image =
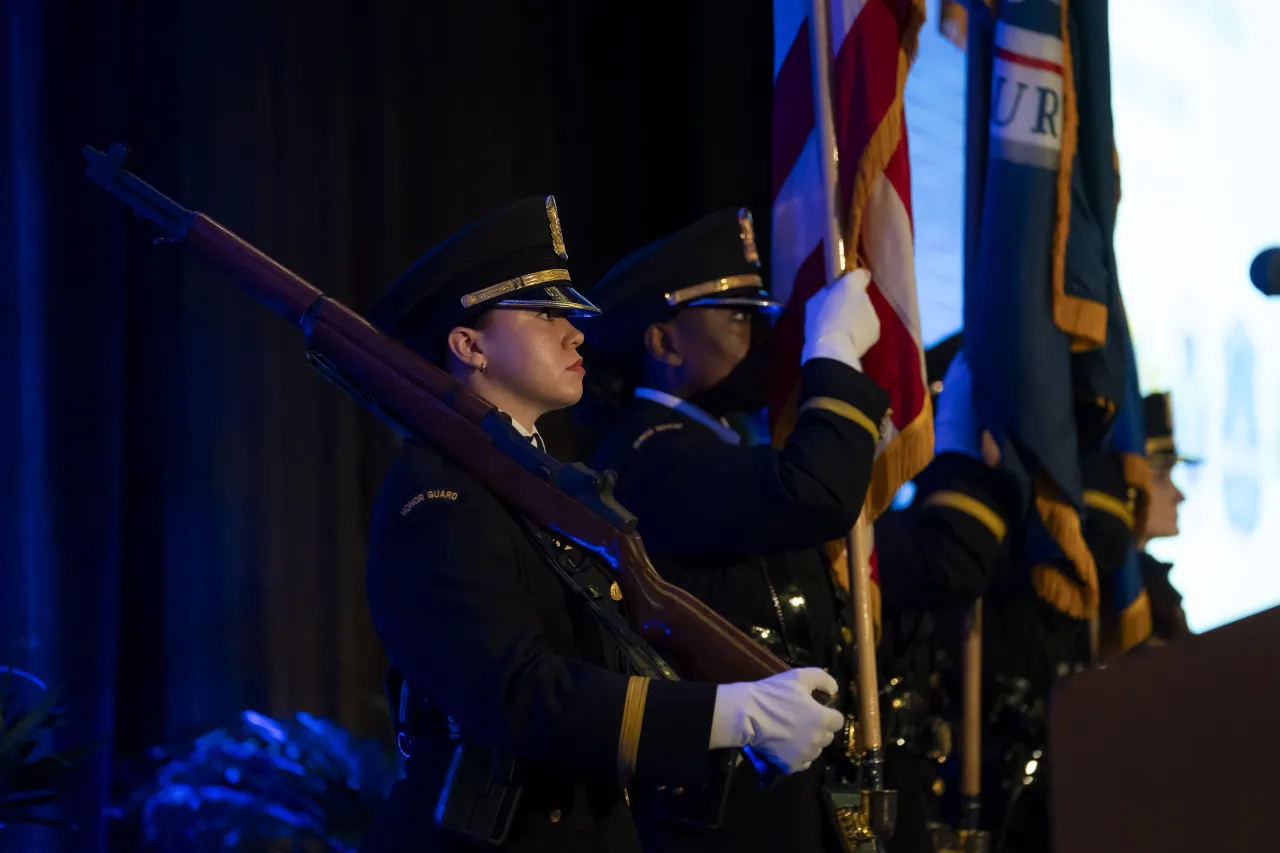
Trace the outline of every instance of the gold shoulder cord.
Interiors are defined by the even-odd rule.
[[[880,434],[878,426],[864,413],[851,404],[840,399],[819,396],[806,399],[797,412],[797,418],[805,412],[814,409],[830,412],[851,421],[865,429],[875,441],[879,442]]]
[[[972,496],[960,492],[948,490],[940,490],[928,496],[925,502],[926,507],[943,507],[957,510],[972,517],[987,527],[996,538],[998,542],[1002,542],[1007,532],[1007,524],[995,511]]]

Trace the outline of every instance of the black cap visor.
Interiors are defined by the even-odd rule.
[[[571,287],[559,285],[553,285],[522,290],[487,307],[494,307],[529,310],[539,310],[552,309],[562,311],[566,317],[589,317],[601,314],[600,309]]]

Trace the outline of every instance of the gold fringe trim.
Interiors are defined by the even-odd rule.
[[[969,19],[967,7],[958,0],[941,0],[939,20],[939,32],[953,44],[962,51],[967,50],[967,43]]]
[[[912,0],[912,16],[902,34],[902,49],[907,55],[908,65],[913,65],[918,53],[919,35],[927,17],[927,0]],[[905,74],[899,78],[899,93],[904,92],[905,82]]]
[[[885,113],[864,150],[855,180],[846,237],[846,257],[857,257],[860,244],[861,223],[875,179],[883,172],[901,142],[906,78],[917,52],[920,32],[926,17],[926,0],[913,0],[911,19],[902,32],[898,62],[895,98]]]
[[[1080,581],[1071,579],[1051,565],[1041,564],[1032,568],[1032,584],[1039,596],[1060,611],[1076,619],[1087,619],[1097,612],[1100,596],[1096,564],[1084,540],[1079,517],[1074,507],[1062,497],[1057,486],[1041,471],[1036,473],[1034,486],[1036,510],[1052,537],[1072,564]]]
[[[1084,620],[1089,617],[1086,599],[1079,585],[1050,564],[1038,564],[1032,567],[1031,576],[1033,588],[1040,598],[1061,612],[1073,618]]]
[[[939,26],[939,32],[963,52],[967,52],[967,48],[969,21],[969,13],[966,0],[941,0]],[[994,14],[997,0],[983,0],[989,14]]]
[[[1134,601],[1120,615],[1119,626],[1121,647],[1123,651],[1127,651],[1143,642],[1152,634],[1153,628],[1151,605],[1147,591],[1144,589]]]
[[[1126,453],[1123,457],[1124,478],[1129,487],[1135,490],[1135,512],[1134,535],[1140,542],[1145,535],[1149,516],[1150,499],[1152,484],[1152,476],[1150,466],[1146,458],[1140,454]]]
[[[1107,307],[1099,303],[1067,294],[1065,288],[1065,262],[1071,211],[1071,182],[1073,161],[1077,146],[1078,118],[1068,23],[1068,0],[1061,0],[1060,16],[1063,47],[1063,82],[1064,122],[1057,185],[1057,215],[1052,258],[1053,309],[1055,324],[1071,337],[1071,352],[1081,352],[1101,347],[1106,341]]]
[[[861,228],[866,206],[876,179],[882,173],[901,141],[904,104],[904,87],[909,61],[905,51],[900,50],[898,55],[897,84],[897,94],[871,137],[863,154],[855,180],[848,221],[849,225],[845,237],[846,257],[857,257],[859,253]]]
[[[855,180],[845,244],[845,257],[858,258],[862,219],[875,179],[882,173],[901,142],[906,77],[918,51],[920,31],[926,18],[926,0],[913,0],[911,19],[901,34],[895,98],[871,137],[863,154]],[[898,489],[927,465],[933,454],[932,404],[926,395],[921,413],[897,435],[875,460],[864,509],[872,521],[890,504]],[[773,447],[783,447],[797,420],[799,389],[798,382],[779,415],[771,437]],[[848,555],[844,539],[827,543],[826,549],[836,582],[848,592]],[[882,605],[879,584],[872,582],[870,593],[875,639],[878,645],[882,635]]]
[[[926,395],[920,412],[883,450],[875,459],[864,505],[872,522],[887,509],[900,488],[924,469],[933,458],[933,413],[931,399]],[[771,434],[771,445],[780,450],[794,429],[799,413],[799,382],[782,408]]]
[[[829,563],[833,581],[845,592],[849,592],[849,579],[848,568],[846,564],[847,550],[844,539],[832,540],[825,543],[824,548]]]
[[[901,142],[903,127],[904,100],[906,79],[918,47],[919,33],[925,18],[924,0],[913,0],[912,19],[902,33],[898,62],[895,97],[867,144],[862,156],[855,179],[845,239],[846,257],[859,257],[861,228],[866,206],[876,179],[883,172]]]
[[[902,486],[920,473],[932,460],[934,453],[934,431],[932,402],[926,393],[921,412],[879,453],[874,462],[865,504],[869,519],[873,521],[887,509]]]
[[[902,31],[898,61],[895,98],[878,125],[861,157],[855,179],[845,242],[847,258],[864,258],[860,242],[861,228],[869,198],[877,178],[882,174],[902,141],[905,86],[908,73],[917,53],[920,32],[926,18],[926,0],[913,0],[911,19]],[[868,518],[874,521],[889,506],[898,490],[925,467],[933,457],[933,428],[931,403],[926,394],[922,411],[876,456],[865,504]],[[867,263],[874,276],[874,265]]]
[[[833,581],[848,594],[852,595],[849,585],[848,553],[845,538],[825,543],[825,553],[828,558]],[[882,603],[880,585],[872,579],[869,592],[875,641],[878,646],[882,636]]]
[[[1131,649],[1152,638],[1153,628],[1150,600],[1144,589],[1135,600],[1118,616],[1113,612],[1108,613],[1103,627],[1098,659],[1105,662],[1116,660]]]

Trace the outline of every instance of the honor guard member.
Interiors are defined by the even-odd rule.
[[[947,717],[963,707],[959,697],[942,688],[943,671],[958,663],[949,657],[972,604],[985,593],[1003,559],[1008,526],[1018,519],[1018,493],[1014,480],[999,468],[1000,452],[990,433],[980,430],[973,414],[971,378],[959,350],[962,337],[958,333],[925,352],[926,372],[934,407],[935,457],[916,479],[912,503],[905,509],[888,511],[876,521],[875,534],[882,600],[882,636],[878,651],[882,681],[881,714],[886,750],[886,785],[898,791],[897,822],[887,846],[891,853],[933,853],[956,845],[949,828],[940,820],[940,801],[959,759],[948,760],[954,740]]]
[[[1051,596],[1033,590],[1031,574],[1049,565],[1064,573],[1072,571],[1065,558],[1056,559],[1056,566],[1038,561],[1032,555],[1025,534],[1014,538],[1008,560],[999,568],[983,611],[983,701],[985,721],[982,792],[983,828],[992,832],[994,853],[1049,851],[1049,782],[1053,757],[1047,750],[1047,712],[1051,693],[1057,681],[1079,672],[1096,661],[1091,648],[1089,617],[1065,611],[1061,603],[1050,603]],[[1102,602],[1108,602],[1113,580],[1134,547],[1134,494],[1126,479],[1122,454],[1096,451],[1081,458],[1081,470],[1086,506],[1081,518],[1083,539],[1094,560]]]
[[[860,358],[875,341],[880,328],[865,290],[870,276],[859,270],[813,296],[807,307],[801,388],[796,426],[783,447],[749,446],[724,421],[728,414],[758,411],[767,403],[773,359],[770,316],[781,306],[764,291],[749,211],[721,210],[624,258],[588,292],[606,313],[590,330],[592,374],[605,368],[604,405],[621,402],[593,457],[593,465],[617,471],[616,498],[639,518],[639,530],[661,575],[692,593],[792,664],[832,667],[837,656],[839,607],[822,544],[846,535],[858,517],[869,479],[879,424],[887,409],[887,394],[861,372]],[[713,834],[665,833],[653,846],[662,850],[806,851],[839,850],[827,829],[822,799],[823,769],[819,766],[762,790],[743,766],[734,780],[723,826]]]
[[[946,731],[960,732],[963,630],[969,606],[979,597],[988,596],[984,617],[984,720],[996,719],[996,727],[984,732],[984,743],[993,747],[984,780],[982,816],[998,847],[1008,850],[1043,849],[1044,700],[1054,680],[1088,661],[1087,621],[1066,616],[1037,597],[1026,580],[1022,507],[1014,477],[1002,470],[998,444],[975,419],[972,384],[959,333],[926,351],[926,371],[935,406],[935,458],[915,480],[916,489],[909,509],[884,514],[875,525],[885,632],[879,649],[886,686],[882,698],[888,782],[899,791],[898,824],[888,848],[899,853],[950,849],[956,843],[948,828],[935,820],[941,804],[953,821],[958,820],[958,760],[939,765],[947,735],[939,736],[938,712],[951,719]],[[1087,504],[1084,531],[1103,582],[1122,564],[1132,543],[1132,513],[1099,512],[1098,507],[1123,508],[1129,492],[1118,455],[1093,453],[1083,462]]]
[[[1047,751],[1046,714],[1052,689],[1059,680],[1081,671],[1094,661],[1090,637],[1090,614],[1078,591],[1048,582],[1055,574],[1069,575],[1074,569],[1050,538],[1029,502],[1019,508],[1019,523],[1009,525],[1007,548],[1002,552],[983,606],[983,730],[982,828],[992,833],[994,851],[1047,851],[1049,842],[1048,783],[1051,757]],[[1096,451],[1081,454],[1081,471],[1086,506],[1081,516],[1081,534],[1094,563],[1100,590],[1106,590],[1133,548],[1133,494],[1126,480],[1122,454]],[[1100,435],[1084,439],[1085,445],[1097,445]],[[953,381],[954,364],[943,384]],[[1055,556],[1043,557],[1045,544]],[[962,660],[957,642],[954,660]]]
[[[1146,549],[1151,539],[1177,536],[1179,532],[1178,510],[1185,497],[1172,480],[1172,472],[1178,463],[1197,464],[1198,460],[1190,459],[1181,455],[1174,441],[1171,395],[1165,392],[1151,394],[1144,398],[1144,411],[1146,435],[1146,455],[1151,469],[1152,483],[1145,535],[1139,543],[1139,557],[1144,585],[1151,600],[1153,636],[1157,641],[1164,642],[1191,634],[1182,605],[1182,596],[1169,580],[1172,565],[1154,558]]]
[[[649,680],[625,672],[618,651],[581,594],[568,588],[545,561],[534,528],[433,447],[407,442],[380,489],[372,514],[366,590],[376,630],[388,653],[402,706],[411,710],[398,722],[409,758],[401,780],[361,846],[361,851],[472,850],[475,845],[520,851],[634,851],[640,849],[624,786],[630,778],[672,785],[699,785],[714,750],[752,745],[789,772],[809,765],[843,723],[838,713],[815,702],[812,691],[834,692],[836,683],[820,670],[794,670],[760,682],[725,685]],[[525,199],[485,217],[434,247],[395,282],[370,315],[374,323],[444,369],[511,418],[512,426],[536,444],[539,416],[579,401],[584,376],[573,319],[598,310],[571,287],[563,238],[552,197]]]

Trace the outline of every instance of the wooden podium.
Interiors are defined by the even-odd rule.
[[[1053,853],[1179,853],[1280,851],[1280,608],[1275,608],[1205,633],[1161,647],[1138,651],[1106,667],[1071,677],[1054,693],[1049,716],[1050,779]]]

